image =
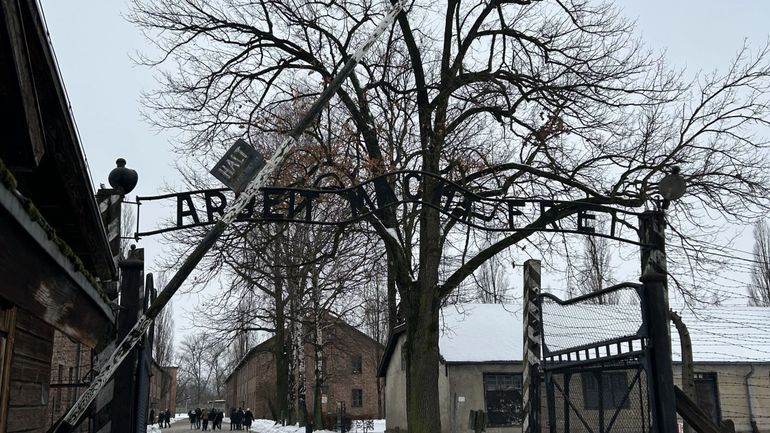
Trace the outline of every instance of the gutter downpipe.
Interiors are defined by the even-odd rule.
[[[751,390],[750,379],[753,375],[755,371],[753,364],[750,364],[750,370],[748,374],[744,377],[745,381],[748,402],[749,422],[750,420],[751,429],[753,433],[759,433],[758,427],[754,416],[752,400],[752,394]]]

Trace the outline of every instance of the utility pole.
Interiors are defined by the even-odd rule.
[[[639,231],[641,247],[641,266],[642,274],[640,280],[644,286],[644,304],[647,314],[647,324],[650,341],[650,370],[647,375],[651,398],[652,422],[653,431],[657,433],[677,433],[676,404],[673,377],[670,327],[665,246],[665,218],[662,209],[642,213],[639,217],[640,226]]]

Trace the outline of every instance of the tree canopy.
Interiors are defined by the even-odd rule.
[[[494,198],[533,198],[563,201],[519,229],[488,238],[427,206],[411,206],[379,212],[366,219],[387,250],[388,270],[400,297],[400,312],[407,325],[407,411],[410,432],[440,432],[437,395],[438,313],[442,301],[490,258],[514,245],[528,245],[548,251],[558,248],[559,237],[540,234],[535,230],[576,216],[580,203],[643,210],[656,205],[659,179],[678,165],[687,183],[688,194],[669,209],[669,224],[694,276],[704,263],[699,257],[714,215],[745,223],[768,210],[770,184],[767,145],[769,68],[766,47],[741,49],[729,69],[686,80],[665,58],[646,49],[629,22],[609,3],[584,0],[495,0],[462,2],[410,1],[386,36],[382,37],[339,91],[326,112],[305,137],[320,147],[310,164],[317,173],[331,172],[353,183],[396,169],[414,169],[449,179],[482,196]],[[145,98],[151,118],[159,126],[183,130],[177,149],[205,164],[215,159],[235,136],[246,135],[259,147],[290,128],[292,108],[304,107],[317,96],[390,5],[373,1],[214,0],[135,0],[131,19],[145,29],[161,55],[142,59],[160,70],[160,87]],[[437,187],[436,177],[422,176],[417,192],[428,202]],[[377,190],[379,200],[385,200],[386,191]],[[674,279],[685,290],[685,279]]]

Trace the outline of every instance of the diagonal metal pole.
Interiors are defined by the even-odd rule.
[[[149,328],[155,318],[185,281],[211,247],[265,184],[267,180],[280,165],[290,151],[295,147],[297,139],[319,114],[323,107],[337,91],[367,51],[393,22],[402,9],[404,0],[397,0],[387,14],[364,42],[353,54],[311,107],[305,113],[265,165],[249,183],[224,215],[209,231],[186,259],[165,287],[103,365],[100,372],[93,380],[89,387],[69,410],[61,422],[49,431],[57,433],[68,433],[74,430],[94,399],[107,383],[123,361]]]

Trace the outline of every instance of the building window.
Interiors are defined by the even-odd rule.
[[[600,409],[600,395],[604,409],[615,409],[621,407],[628,407],[628,400],[626,397],[629,392],[627,375],[625,371],[615,372],[585,373],[581,375],[582,381],[584,404],[584,409]],[[599,384],[601,378],[601,391]]]
[[[360,389],[353,389],[352,391],[351,402],[351,407],[362,407],[363,403],[363,399],[362,390]]]
[[[715,424],[719,425],[721,421],[721,410],[718,393],[717,374],[713,373],[694,373],[695,391],[695,399],[698,405],[710,418]]]
[[[357,355],[352,358],[351,361],[352,374],[361,374],[362,372],[362,357],[361,355]]]
[[[522,378],[521,374],[505,374],[489,373],[484,375],[484,386],[488,426],[492,427],[507,426],[521,424],[523,412],[522,409]]]

